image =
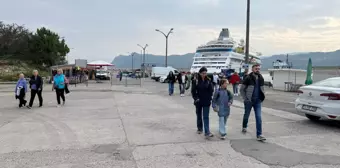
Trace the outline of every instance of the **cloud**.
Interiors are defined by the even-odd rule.
[[[245,38],[246,1],[212,0],[145,0],[141,1],[133,0],[103,0],[99,1],[65,0],[52,1],[36,0],[29,1],[21,0],[5,1],[0,7],[0,14],[4,20],[25,25],[33,30],[44,25],[65,37],[70,47],[74,48],[69,55],[69,59],[80,58],[86,58],[90,60],[102,59],[109,62],[117,55],[135,51],[140,52],[137,44],[149,44],[148,53],[165,54],[165,37],[154,30],[158,28],[165,32],[174,27],[174,33],[169,36],[169,54],[179,54],[195,52],[196,47],[216,38],[222,28],[230,28],[231,36],[237,41]],[[253,50],[261,52],[266,55],[278,53],[321,51],[329,51],[339,49],[338,40],[340,36],[340,13],[337,8],[340,4],[340,0],[330,0],[326,2],[318,0],[296,0],[292,1],[282,0],[257,0],[251,2],[251,30],[250,43]],[[15,6],[15,10],[11,8],[8,6]]]

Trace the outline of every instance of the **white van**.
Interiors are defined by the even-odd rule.
[[[151,75],[151,79],[153,79],[157,81],[159,81],[160,77],[162,77],[163,75],[163,77],[168,75],[171,70],[176,76],[179,73],[178,70],[172,67],[168,66],[169,67],[153,67],[152,70]]]

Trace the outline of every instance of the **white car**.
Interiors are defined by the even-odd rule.
[[[167,81],[166,80],[167,76],[162,76],[159,78],[159,82],[162,83],[166,83]]]
[[[305,116],[311,120],[318,120],[322,118],[326,119],[335,120],[340,120],[340,77],[335,77],[333,78],[329,78],[325,80],[320,81],[310,85],[300,87],[299,91],[299,95],[295,102],[295,107],[297,111],[305,114]]]

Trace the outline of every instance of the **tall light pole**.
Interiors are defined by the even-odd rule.
[[[139,44],[137,44],[138,46],[142,48],[143,52],[142,64],[143,66],[143,78],[145,78],[145,51],[148,46],[148,45],[147,43],[144,47]]]
[[[166,44],[165,59],[165,67],[167,67],[167,63],[168,49],[168,38],[169,36],[173,31],[175,29],[171,28],[167,34],[166,34],[158,29],[154,30],[161,33],[165,36],[166,40]]]
[[[248,64],[249,64],[249,40],[250,24],[250,0],[247,0],[247,7],[246,22],[246,44],[245,48],[246,46],[245,51],[245,63]]]
[[[132,63],[131,61],[132,65],[131,64],[132,68],[131,66],[132,70],[133,73],[134,65],[134,55],[137,53],[133,52],[129,55],[132,57],[132,61],[131,59]]]

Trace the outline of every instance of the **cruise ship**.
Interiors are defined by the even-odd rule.
[[[245,57],[244,50],[245,46],[244,44],[244,40],[242,40],[238,43],[233,40],[230,36],[228,28],[223,28],[217,40],[210,41],[205,45],[198,47],[194,56],[192,65],[190,71],[193,73],[198,72],[201,67],[206,67],[209,74],[216,72],[216,73],[220,73],[224,70],[232,69],[237,72],[244,72],[244,66]],[[262,54],[258,53],[249,52],[249,61],[250,59],[249,67],[253,64],[261,64],[261,61],[259,57]]]

